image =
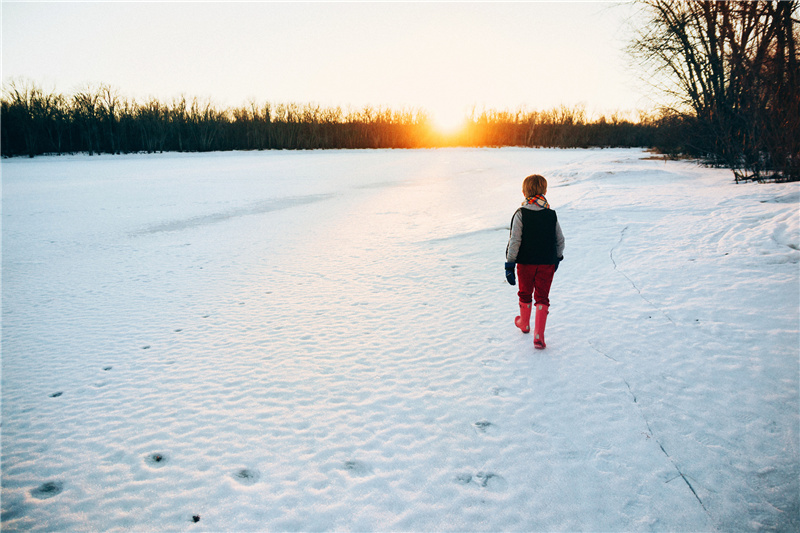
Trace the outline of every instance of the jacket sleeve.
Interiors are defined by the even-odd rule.
[[[556,256],[559,258],[563,257],[563,253],[565,248],[565,241],[563,233],[559,223],[557,220],[556,225]]]
[[[523,225],[521,212],[518,209],[512,220],[509,241],[507,246],[506,259],[507,262],[516,262],[519,249],[521,242]]]

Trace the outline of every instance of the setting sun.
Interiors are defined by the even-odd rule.
[[[464,128],[466,124],[466,118],[465,114],[459,111],[455,111],[437,110],[432,113],[432,126],[436,133],[447,136],[460,133]]]
[[[433,114],[433,126],[437,132],[446,135],[452,135],[461,131],[464,127],[466,119],[462,113],[448,113],[438,112]]]

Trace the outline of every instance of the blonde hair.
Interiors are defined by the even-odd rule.
[[[522,191],[525,197],[529,198],[540,194],[544,194],[547,190],[547,181],[542,175],[534,174],[525,178],[522,185]]]

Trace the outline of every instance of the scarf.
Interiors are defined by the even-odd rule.
[[[535,204],[543,208],[548,209],[550,208],[549,204],[544,196],[540,194],[532,197],[526,197],[526,201],[521,205],[528,205]]]

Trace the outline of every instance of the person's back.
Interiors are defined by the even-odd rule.
[[[550,304],[549,293],[553,277],[559,263],[563,259],[564,239],[555,211],[551,209],[545,197],[547,190],[547,180],[539,175],[532,175],[525,178],[522,188],[526,201],[515,213],[511,224],[509,242],[507,246],[505,267],[507,280],[512,285],[516,284],[515,271],[519,281],[519,299],[520,315],[515,318],[515,324],[524,334],[530,331],[531,304],[535,302],[536,310],[534,325],[534,348],[545,349],[544,332]]]

